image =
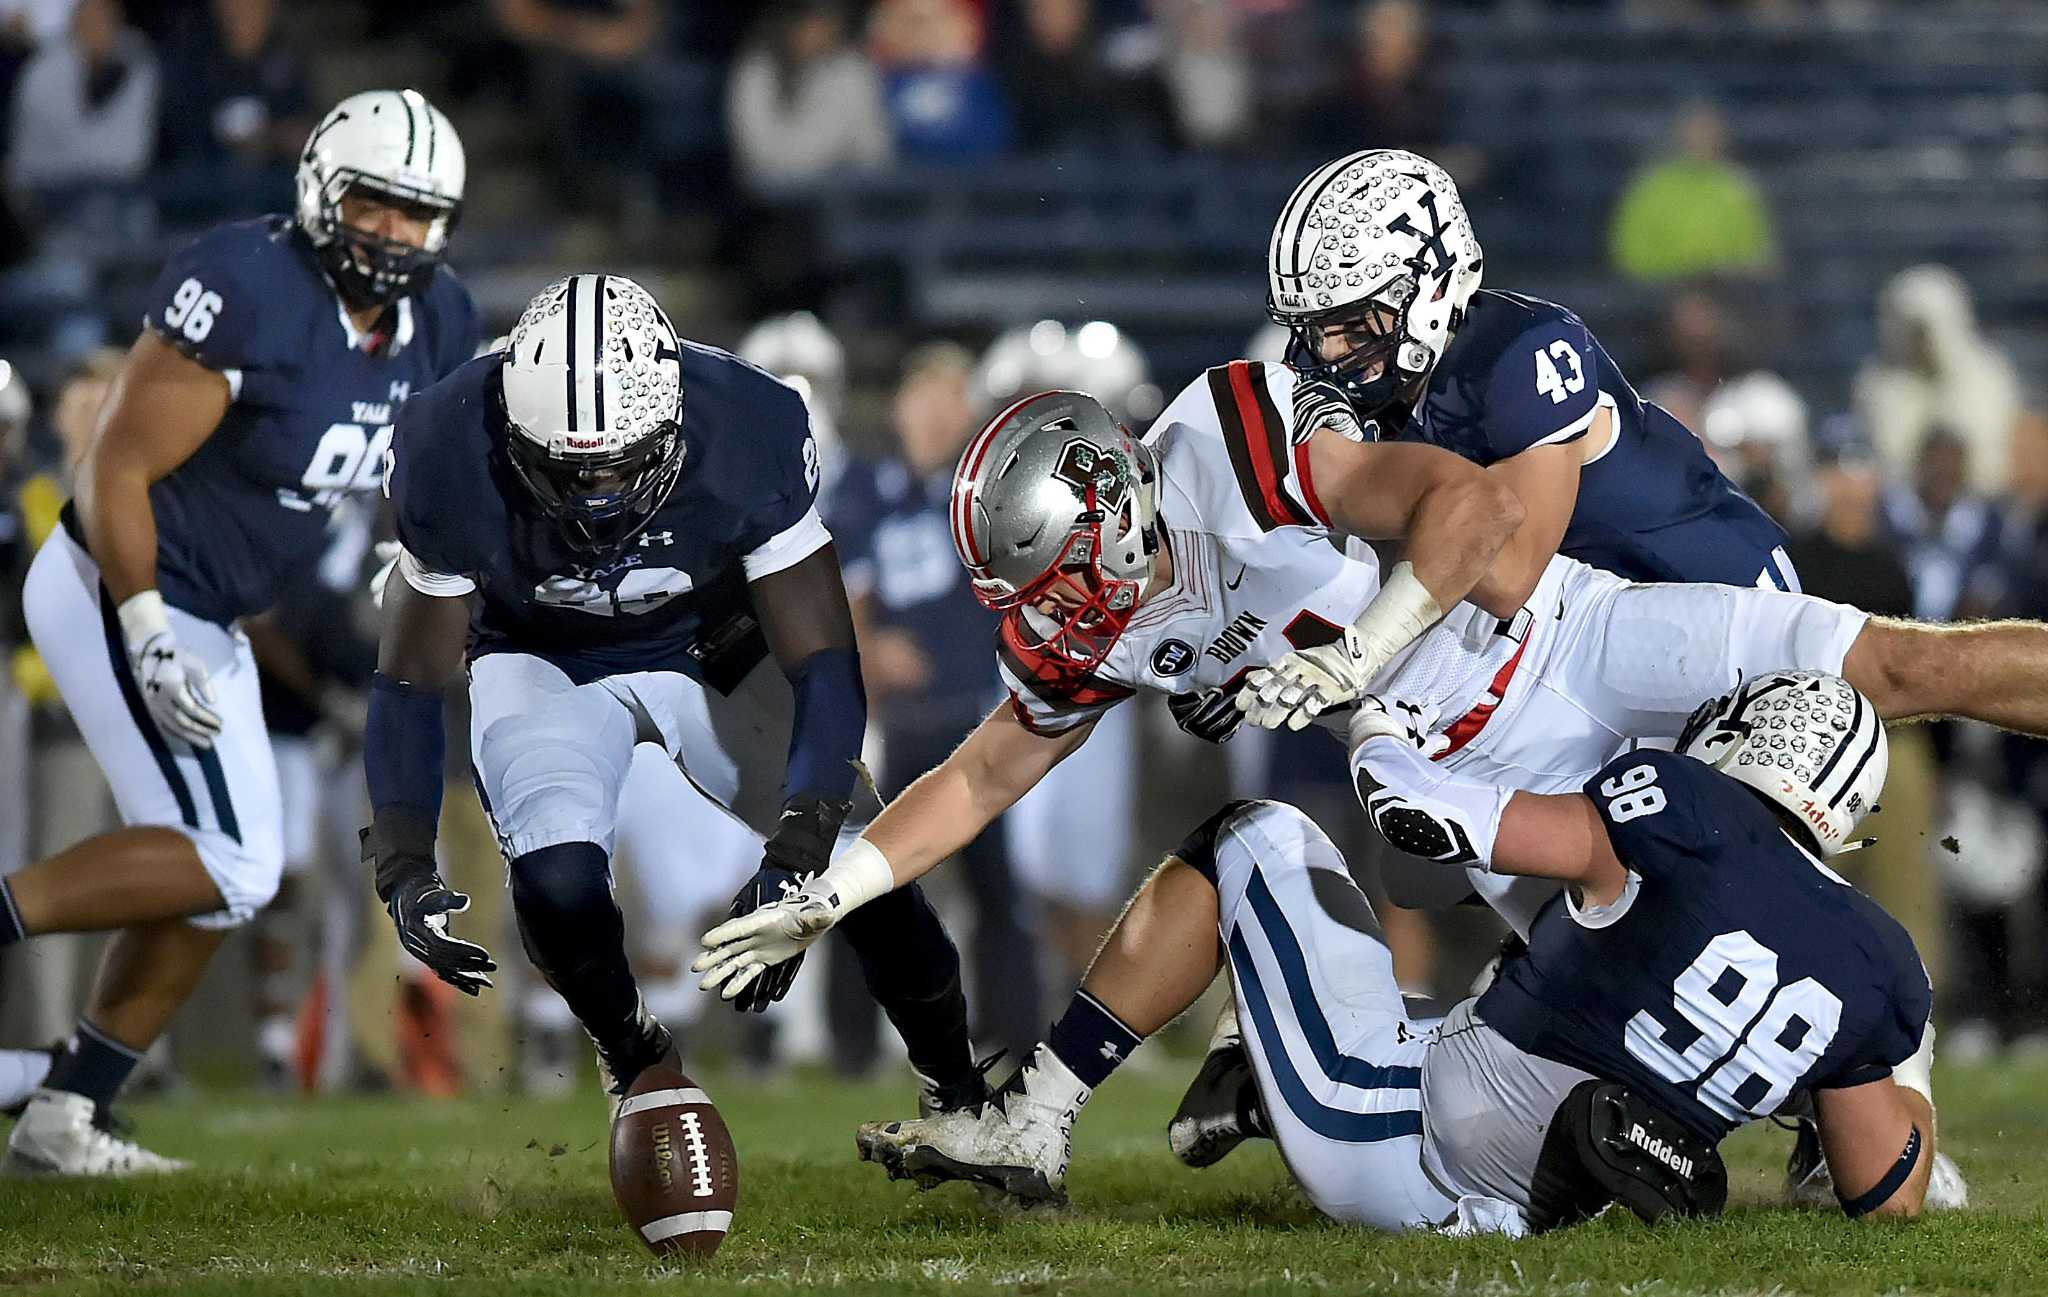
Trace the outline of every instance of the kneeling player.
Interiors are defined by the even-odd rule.
[[[766,838],[765,860],[732,906],[741,915],[823,869],[849,802],[866,717],[852,626],[835,554],[814,505],[819,470],[805,406],[796,390],[725,352],[680,341],[652,296],[622,276],[578,275],[553,283],[529,304],[505,350],[479,357],[403,409],[388,481],[402,547],[389,592],[365,749],[375,820],[364,845],[403,945],[452,985],[476,995],[494,967],[483,948],[449,935],[446,917],[468,905],[436,875],[433,848],[442,781],[442,686],[462,664],[467,638],[474,769],[506,858],[519,930],[530,958],[592,1036],[614,1096],[674,1048],[669,1033],[645,1011],[627,959],[609,872],[619,797],[636,744],[657,744],[707,796]],[[903,1034],[932,1108],[977,1098],[986,1090],[970,1059],[957,953],[922,895],[909,891],[848,934],[872,990]],[[759,1011],[786,992],[796,967],[758,984],[738,1007]]]
[[[1825,865],[1874,802],[1886,772],[1885,735],[1867,702],[1839,678],[1791,672],[1765,676],[1700,709],[1676,753],[1631,753],[1598,772],[1579,794],[1537,795],[1463,781],[1426,761],[1385,713],[1369,708],[1356,724],[1358,778],[1380,825],[1405,845],[1567,884],[1535,921],[1527,957],[1510,962],[1493,988],[1432,1023],[1409,1020],[1373,915],[1328,839],[1294,809],[1272,802],[1235,803],[1196,831],[1138,894],[1052,1035],[982,1110],[862,1128],[861,1153],[902,1177],[977,1180],[1029,1199],[1061,1197],[1072,1120],[1088,1096],[1141,1039],[1186,1009],[1228,957],[1251,1066],[1241,1099],[1247,1125],[1273,1136],[1308,1195],[1332,1217],[1399,1231],[1459,1222],[1511,1232],[1569,1223],[1618,1198],[1646,1216],[1717,1211],[1726,1187],[1714,1148],[1727,1133],[1809,1092],[1846,1213],[1917,1214],[1935,1165],[1928,979],[1905,931]]]

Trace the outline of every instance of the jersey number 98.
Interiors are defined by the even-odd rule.
[[[223,299],[216,293],[205,289],[197,278],[187,278],[179,285],[162,317],[163,324],[193,343],[202,342],[210,333],[217,315],[223,306]]]
[[[1780,987],[1777,954],[1740,929],[1714,938],[1673,984],[1672,1007],[1682,1025],[1668,1025],[1648,1009],[1635,1013],[1624,1031],[1628,1052],[1675,1086],[1696,1083],[1698,1101],[1730,1122],[1774,1113],[1834,1039],[1844,1007],[1837,996],[1811,977]]]

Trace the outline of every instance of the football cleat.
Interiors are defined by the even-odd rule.
[[[957,1111],[981,1107],[994,1099],[995,1092],[986,1079],[987,1074],[1004,1056],[1004,1051],[999,1050],[975,1065],[971,1076],[945,1085],[919,1072],[918,1110],[920,1119],[927,1119]]]
[[[188,1169],[191,1163],[158,1155],[123,1137],[95,1124],[95,1105],[89,1097],[66,1091],[42,1089],[35,1092],[11,1134],[0,1170],[13,1176],[60,1175],[118,1177],[167,1173]]]
[[[860,1158],[881,1165],[892,1179],[911,1179],[925,1190],[951,1180],[989,1186],[1021,1204],[1063,1206],[1067,1202],[1064,1181],[1071,1153],[1071,1124],[1090,1092],[1049,1049],[1041,1045],[1010,1080],[985,1103],[914,1121],[865,1124],[856,1133]]]
[[[1260,1105],[1256,1082],[1241,1037],[1211,1049],[1168,1125],[1167,1138],[1174,1155],[1187,1166],[1199,1169],[1215,1165],[1247,1138],[1271,1138]]]
[[[681,1072],[680,1051],[669,1031],[643,1009],[640,1014],[642,1034],[630,1058],[614,1063],[600,1046],[597,1050],[599,1080],[607,1099],[609,1118],[616,1119],[618,1110],[632,1084],[646,1067],[664,1063]]]

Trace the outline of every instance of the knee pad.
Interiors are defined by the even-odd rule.
[[[612,898],[608,858],[602,848],[591,842],[571,842],[543,848],[514,857],[509,866],[512,900],[521,920],[544,917],[570,919],[617,910]]]

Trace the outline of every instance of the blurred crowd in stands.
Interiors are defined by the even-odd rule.
[[[133,297],[172,246],[206,223],[290,208],[294,159],[312,119],[339,95],[403,75],[447,108],[469,145],[472,196],[450,254],[498,327],[554,273],[629,260],[690,332],[800,381],[842,449],[828,501],[857,606],[885,793],[944,751],[994,696],[987,618],[965,589],[938,509],[956,449],[996,402],[1032,386],[1089,386],[1138,425],[1201,366],[1259,350],[1263,181],[1362,145],[1410,147],[1442,159],[1468,191],[1492,286],[1559,294],[1795,538],[1790,551],[1808,590],[1887,615],[2048,617],[2048,347],[1980,321],[1974,303],[2038,272],[2039,248],[1874,240],[1838,273],[1812,274],[1818,215],[1746,161],[1723,83],[1744,69],[1682,44],[1688,29],[1789,31],[1791,58],[1925,5],[1789,0],[870,0],[372,0],[365,4],[224,0],[0,0],[0,573],[0,871],[97,831],[114,813],[13,608],[20,574],[68,493],[68,476],[139,317]],[[257,626],[300,880],[225,991],[257,1025],[268,1077],[334,1086],[383,1077],[442,1091],[504,1071],[542,1089],[574,1068],[567,1017],[537,983],[477,1007],[452,1054],[447,987],[391,972],[399,958],[356,875],[361,702],[375,622],[362,590],[375,521],[338,535],[321,584]],[[1093,737],[1097,760],[1046,797],[1094,825],[1068,837],[1028,806],[971,853],[975,883],[951,901],[975,960],[977,1019],[994,1044],[1035,1040],[1040,1004],[1066,992],[1130,879],[1213,796],[1250,789],[1303,802],[1362,854],[1335,752],[1241,738],[1221,753],[1182,745],[1163,714]],[[1900,729],[1875,847],[1848,868],[1911,928],[1945,994],[1945,1055],[2048,1046],[2047,748],[1967,726]],[[1544,125],[1469,107],[1486,74],[1458,53],[1491,22],[1550,31],[1549,68],[1606,67],[1568,34],[1647,29],[1678,40],[1686,73],[1605,137],[1635,142],[1603,190],[1562,206],[1526,141]],[[700,1011],[680,969],[702,920],[753,866],[743,841],[680,857],[657,782],[649,822],[620,828],[623,886],[638,897],[651,1004],[675,1022]],[[844,971],[799,979],[799,1007],[737,1042],[746,1058],[824,1058],[853,1071],[875,1063],[874,1017]],[[1393,918],[1404,978],[1420,990],[1457,991],[1489,934],[1480,917]],[[1101,263],[1140,264],[1129,317],[1105,324],[1094,301],[1035,310],[1028,289],[1079,239]],[[969,182],[1008,201],[1065,168],[1104,176],[1100,206],[981,238]],[[1997,110],[1998,176],[2048,208],[2048,107],[2025,85]],[[470,804],[445,838],[482,930],[507,926],[489,830]],[[31,945],[48,1012],[0,1020],[0,1035],[58,1029],[78,992],[78,944]],[[1004,277],[918,295],[933,230],[970,245]],[[1191,164],[1196,210],[1117,205],[1118,190]],[[873,218],[897,240],[839,253],[847,201],[914,206]],[[1977,154],[1927,154],[1919,182],[1973,183]],[[1830,231],[1887,228],[1882,207],[1828,213]],[[2040,15],[1989,5],[2036,47],[2048,51]],[[1811,145],[1849,176],[1859,155],[1815,126]],[[1941,144],[1939,85],[1924,118]]]

